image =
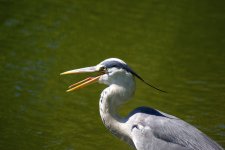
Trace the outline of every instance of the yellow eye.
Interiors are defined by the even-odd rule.
[[[101,66],[99,69],[99,71],[106,71],[108,69],[104,66]]]

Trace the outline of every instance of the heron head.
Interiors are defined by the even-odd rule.
[[[126,78],[127,79],[129,79],[127,82],[132,81],[134,81],[134,76],[138,78],[145,83],[154,88],[160,91],[165,92],[153,86],[146,82],[137,74],[123,61],[117,58],[110,58],[101,62],[95,66],[88,67],[77,69],[72,70],[61,73],[61,75],[70,74],[89,73],[93,72],[97,72],[98,74],[97,76],[93,77],[89,77],[85,79],[70,86],[67,92],[73,91],[84,87],[93,83],[97,82],[109,85],[112,84],[120,84],[122,80],[126,82]]]

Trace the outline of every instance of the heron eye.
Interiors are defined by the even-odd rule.
[[[99,70],[100,71],[106,71],[108,69],[104,66],[101,66]]]

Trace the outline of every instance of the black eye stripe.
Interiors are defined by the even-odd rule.
[[[113,68],[114,67],[118,68],[122,68],[128,71],[130,71],[126,69],[129,67],[125,64],[121,63],[117,61],[107,61],[102,64],[108,68]]]
[[[163,92],[167,93],[164,91],[159,89],[148,83],[136,73],[126,64],[122,63],[118,61],[106,61],[101,64],[103,65],[107,68],[111,68],[115,67],[119,69],[121,69],[119,68],[123,69],[132,74],[142,81],[149,86],[153,88],[162,92]]]
[[[114,67],[119,69],[123,69],[132,74],[139,78],[139,76],[126,64],[116,61],[107,61],[102,64],[103,65],[107,68],[113,68]]]

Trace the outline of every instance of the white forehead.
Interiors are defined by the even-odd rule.
[[[122,60],[117,58],[109,58],[107,59],[106,59],[100,63],[100,64],[110,61],[115,61],[119,62],[123,64],[127,64]]]

